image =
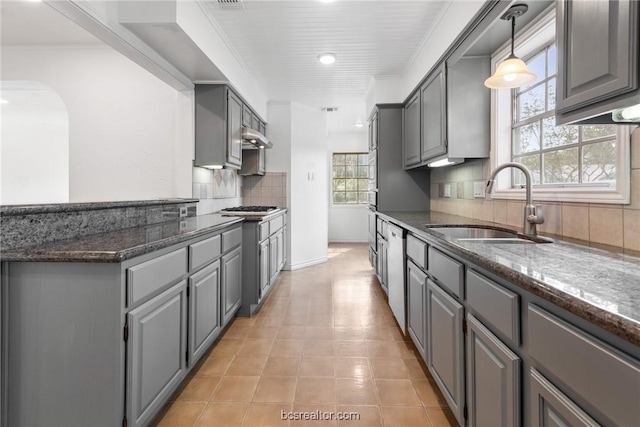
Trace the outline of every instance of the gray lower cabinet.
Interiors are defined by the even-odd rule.
[[[187,308],[186,281],[183,281],[127,314],[127,322],[131,337],[127,350],[127,393],[129,404],[127,408],[127,423],[132,426],[146,426],[187,373]]]
[[[242,272],[241,251],[242,225],[234,224],[187,241],[118,263],[50,262],[3,262],[2,292],[5,327],[2,346],[7,349],[4,373],[8,376],[2,386],[2,394],[5,401],[5,424],[12,427],[67,426],[113,427],[117,425],[148,426],[197,361],[219,335],[223,319],[228,322],[239,307]]]
[[[287,258],[286,245],[286,211],[283,209],[259,221],[244,221],[243,226],[243,250],[242,299],[238,316],[251,316],[258,310],[263,301],[271,291],[277,280],[280,272],[284,266]]]
[[[378,279],[383,290],[388,295],[388,247],[387,240],[380,234],[378,234],[377,241],[377,250],[376,271]]]
[[[463,330],[464,310],[463,306],[432,281],[428,279],[426,302],[427,327],[426,338],[427,366],[438,384],[455,417],[461,425],[465,425],[464,414],[464,390],[465,383],[464,360],[464,339]]]
[[[190,363],[195,363],[208,348],[221,331],[220,299],[221,293],[221,281],[220,260],[213,263],[189,278],[190,305],[189,314],[189,322],[190,326],[189,337],[189,359]]]
[[[557,388],[540,373],[536,369],[532,368],[530,374],[531,427],[600,427],[600,425]]]
[[[269,240],[267,239],[259,244],[259,262],[258,266],[259,286],[260,291],[259,294],[259,299],[261,299],[262,295],[266,295],[267,289],[270,284],[270,274],[269,267],[270,261],[269,244]]]
[[[222,299],[223,303],[222,318],[222,326],[224,327],[233,317],[240,306],[242,301],[242,247],[237,247],[222,257],[221,261],[222,277]]]
[[[425,307],[426,297],[427,275],[416,265],[411,260],[407,260],[407,299],[408,311],[407,315],[408,321],[408,330],[409,334],[421,355],[425,359],[426,327],[426,318]]]
[[[468,420],[469,426],[484,427],[517,427],[521,425],[520,400],[520,358],[504,344],[477,319],[473,315],[467,314],[467,384]]]

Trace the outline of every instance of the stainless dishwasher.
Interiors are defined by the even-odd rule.
[[[404,335],[406,335],[406,310],[404,276],[405,269],[404,248],[405,243],[404,230],[393,224],[389,224],[388,229],[388,242],[387,267],[388,291],[389,305]]]

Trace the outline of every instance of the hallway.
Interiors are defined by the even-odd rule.
[[[368,260],[368,244],[330,244],[328,263],[282,273],[271,295],[254,318],[238,318],[193,371],[186,385],[167,406],[157,422],[157,427],[260,426],[326,426],[445,427],[457,425],[437,387],[426,370],[408,337],[403,339]],[[288,416],[308,417],[333,415],[333,420],[282,420],[283,411]],[[352,419],[335,420],[339,416]]]

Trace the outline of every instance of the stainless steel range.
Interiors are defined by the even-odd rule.
[[[238,207],[225,208],[220,211],[222,214],[238,216],[242,215],[251,216],[264,216],[269,215],[279,208],[276,206],[236,206]]]

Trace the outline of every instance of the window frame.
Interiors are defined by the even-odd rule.
[[[601,183],[577,184],[552,184],[534,185],[534,196],[536,201],[618,204],[628,204],[630,200],[630,189],[631,171],[630,164],[631,126],[616,125],[617,129],[616,154],[616,186]],[[491,149],[490,164],[492,170],[502,163],[512,161],[513,127],[513,118],[516,113],[513,90],[491,90]],[[555,39],[555,5],[551,5],[534,20],[519,31],[516,35],[514,47],[516,55],[521,58],[533,57],[540,50],[553,43]],[[522,200],[526,191],[522,188],[511,188],[512,174],[502,172],[497,175],[495,188],[491,195],[491,199]],[[491,56],[492,71],[510,54],[510,39]]]
[[[350,151],[346,152],[340,152],[336,151],[331,153],[330,158],[330,189],[329,194],[331,207],[340,208],[366,208],[369,204],[368,198],[369,184],[369,175],[370,173],[368,160],[369,152]],[[366,181],[367,186],[367,190],[363,191],[368,194],[363,202],[357,202],[353,203],[345,202],[342,203],[334,201],[334,194],[337,192],[348,192],[346,191],[336,191],[335,186],[335,179],[353,179]],[[363,164],[357,163],[357,167],[365,166],[367,171],[367,178],[356,177],[348,178],[335,178],[333,174],[334,168],[336,166],[343,166],[341,165],[335,165],[334,160],[336,155],[357,155],[359,159],[362,156],[366,156],[366,162]],[[349,191],[357,194],[363,192],[360,190],[355,191]]]

